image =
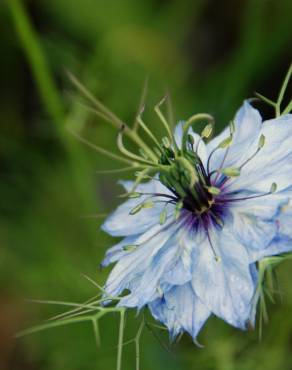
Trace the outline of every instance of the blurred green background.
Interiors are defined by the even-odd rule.
[[[116,316],[103,319],[101,330],[103,345],[97,352],[90,324],[77,324],[32,335],[16,341],[11,336],[17,330],[39,322],[57,312],[54,308],[24,302],[24,298],[82,301],[96,294],[95,288],[80,275],[85,272],[101,284],[110,270],[99,271],[98,266],[106,249],[114,241],[99,230],[100,220],[91,215],[108,212],[118,204],[118,176],[95,174],[98,169],[117,168],[121,166],[86,147],[68,133],[66,127],[79,131],[93,142],[115,152],[116,132],[85,109],[82,100],[68,79],[66,70],[73,72],[91,91],[127,122],[131,124],[137,109],[144,79],[149,76],[149,91],[145,115],[153,130],[160,134],[160,129],[151,107],[170,90],[176,118],[188,118],[192,113],[207,112],[215,115],[218,131],[231,119],[244,98],[252,96],[256,90],[275,99],[291,59],[291,22],[292,6],[290,0],[207,1],[199,0],[106,0],[38,0],[34,1],[8,0],[0,3],[0,34],[1,42],[0,95],[1,128],[0,143],[1,193],[0,254],[0,370],[108,370],[115,369],[118,321]],[[187,335],[168,353],[150,332],[145,329],[141,345],[141,370],[221,370],[292,369],[292,312],[291,263],[287,262],[278,268],[280,286],[283,293],[276,305],[269,305],[270,321],[264,328],[263,339],[259,342],[258,331],[241,333],[214,317],[208,321],[199,338],[206,348],[198,349]],[[123,370],[133,370],[135,365],[134,347],[126,346],[124,353]],[[132,314],[127,320],[127,339],[134,334],[139,321]],[[273,113],[261,105],[266,118]],[[130,174],[123,174],[122,178],[130,178]]]

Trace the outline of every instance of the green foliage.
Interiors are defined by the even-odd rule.
[[[184,119],[195,113],[210,112],[216,119],[217,133],[229,122],[243,99],[259,91],[269,98],[258,95],[279,114],[291,110],[291,104],[282,93],[277,97],[281,81],[290,63],[288,51],[291,40],[290,0],[272,2],[261,0],[216,3],[200,1],[112,0],[105,2],[98,0],[63,0],[37,1],[5,0],[0,9],[1,53],[1,181],[0,265],[2,300],[24,316],[18,326],[25,327],[57,313],[50,306],[23,304],[21,299],[29,297],[78,302],[98,292],[79,273],[94,275],[94,279],[102,283],[109,271],[97,271],[106,248],[114,241],[99,231],[100,217],[121,201],[112,196],[120,191],[114,184],[119,177],[128,178],[132,172],[119,173],[115,161],[85,147],[71,135],[72,131],[97,146],[101,145],[116,156],[116,131],[103,124],[101,119],[72,85],[65,71],[70,70],[91,91],[115,111],[131,127],[143,113],[143,120],[151,123],[151,131],[162,137],[169,133],[159,123],[151,108],[170,90],[174,111],[167,107],[169,116]],[[291,261],[276,267],[279,285],[285,294],[282,304],[278,293],[272,297],[278,303],[272,307],[270,299],[261,301],[261,318],[265,316],[266,305],[271,317],[268,325],[262,326],[262,340],[258,342],[258,330],[242,333],[215,318],[208,322],[199,339],[205,346],[204,350],[197,348],[186,335],[169,349],[167,334],[159,327],[153,327],[146,321],[142,336],[141,320],[129,314],[123,340],[130,343],[123,348],[123,369],[135,369],[135,347],[143,369],[258,370],[291,369],[292,297],[290,286]],[[83,324],[62,327],[20,339],[3,366],[8,369],[15,368],[15,362],[44,370],[67,369],[76,370],[115,369],[118,332],[125,323],[113,314],[105,316],[99,327],[90,319],[91,328]],[[143,82],[149,76],[147,100],[140,98]],[[264,269],[268,288],[263,294],[280,289],[270,285],[269,270]],[[98,329],[101,334],[102,348],[96,351],[92,328],[98,343]],[[95,170],[113,169],[113,174],[106,173],[95,175]],[[136,167],[141,179],[150,175],[141,168]],[[4,322],[14,319],[3,314]],[[160,115],[163,109],[157,105],[156,110]],[[267,111],[270,118],[275,113]],[[124,171],[132,171],[132,165]]]

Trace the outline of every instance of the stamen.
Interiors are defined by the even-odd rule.
[[[132,194],[139,194],[139,196],[147,195],[151,196],[148,199],[156,197],[163,197],[174,200],[175,202],[177,199],[178,198],[171,195],[162,193],[149,193],[137,192]],[[129,197],[133,198],[133,195],[132,197],[130,193]]]
[[[277,184],[276,183],[272,183],[270,190],[268,193],[255,195],[253,196],[237,198],[231,198],[222,200],[218,199],[216,199],[216,202],[221,203],[237,201],[241,201],[258,198],[264,197],[272,194],[276,192],[277,188]]]
[[[207,172],[210,179],[211,174],[212,174],[214,173],[210,173],[210,162],[212,157],[217,150],[220,149],[218,145],[217,147],[212,150],[208,158],[207,163]]]
[[[144,170],[138,173],[137,177],[133,186],[129,193],[134,193],[137,187],[145,177],[153,171],[153,168],[145,168]],[[125,195],[126,197],[128,193],[126,193]]]
[[[242,164],[239,168],[241,169],[254,158],[263,147],[265,143],[265,136],[263,135],[261,135],[259,140],[258,147],[255,153]]]
[[[212,116],[208,114],[198,114],[191,116],[186,122],[183,128],[182,145],[182,153],[184,154],[186,150],[186,145],[188,136],[188,132],[191,126],[195,123],[199,121],[203,121],[203,120],[208,122],[212,125],[214,124],[214,120]]]
[[[216,262],[219,262],[220,261],[220,257],[218,256],[212,243],[208,228],[204,223],[203,221],[203,226],[205,230],[210,246],[214,256]]]
[[[164,210],[160,213],[159,220],[160,225],[162,225],[166,222],[167,216],[166,206],[162,209]]]
[[[219,168],[221,168],[222,169],[227,158],[229,152],[230,146],[228,146],[225,152],[223,159]],[[214,184],[216,184],[220,174],[220,172],[218,171],[214,180]]]
[[[204,138],[208,139],[211,135],[213,131],[213,124],[210,123],[206,125],[203,130],[201,134],[201,138],[204,139]]]

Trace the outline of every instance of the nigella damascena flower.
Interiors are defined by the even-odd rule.
[[[246,101],[229,127],[207,144],[203,140],[210,136],[212,119],[206,114],[178,124],[174,135],[175,141],[171,144],[166,140],[159,146],[156,173],[150,181],[133,186],[132,182],[121,182],[129,194],[129,199],[117,208],[103,224],[103,230],[115,237],[124,237],[119,243],[107,251],[103,266],[116,262],[107,280],[105,290],[111,297],[127,292],[119,301],[120,306],[141,308],[147,305],[153,316],[166,325],[173,336],[185,331],[195,338],[210,315],[214,314],[237,328],[244,329],[254,324],[254,300],[258,277],[257,262],[265,257],[290,251],[292,247],[291,209],[289,203],[292,187],[292,115],[287,114],[279,118],[262,122],[259,112]],[[200,136],[192,131],[192,121],[198,119],[206,119],[210,121]]]

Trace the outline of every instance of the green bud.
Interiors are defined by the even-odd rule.
[[[126,245],[121,248],[125,251],[126,251],[130,252],[135,250],[136,248],[137,250],[138,245]]]
[[[228,148],[231,145],[232,141],[232,136],[230,136],[228,137],[221,142],[218,147],[222,149]]]
[[[265,142],[265,136],[262,134],[260,137],[258,145],[259,150],[260,149],[264,146]]]
[[[277,189],[277,184],[276,183],[272,183],[270,190],[270,193],[275,193]]]
[[[141,211],[142,207],[143,209],[143,204],[139,204],[133,208],[130,212],[129,214],[132,215],[134,215],[140,211]]]
[[[228,167],[221,169],[220,172],[229,177],[236,177],[240,176],[240,169],[235,167]]]
[[[161,225],[165,224],[167,217],[167,212],[165,207],[162,212],[161,211],[159,219],[160,225]]]
[[[201,137],[204,138],[209,138],[212,133],[213,129],[213,125],[211,124],[207,124],[209,125],[206,125],[201,134]]]
[[[220,189],[216,187],[210,186],[211,187],[207,187],[205,188],[209,191],[208,192],[214,195],[219,195],[221,191]]]

